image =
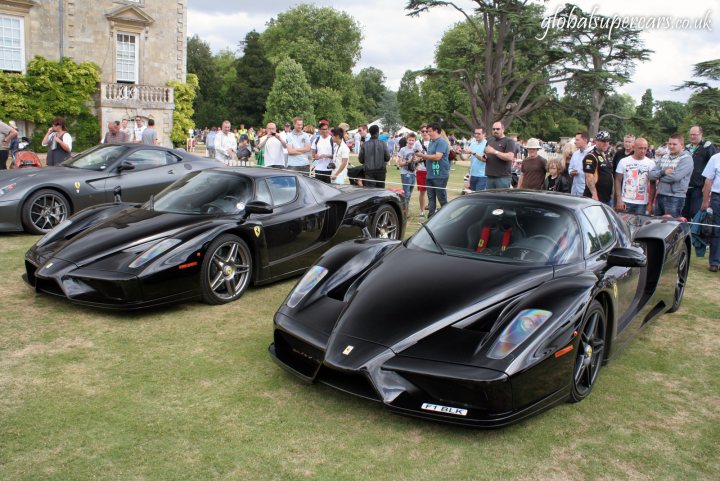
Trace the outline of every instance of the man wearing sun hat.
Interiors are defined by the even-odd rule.
[[[609,145],[610,137],[607,131],[599,131],[595,138],[595,147],[583,158],[583,169],[586,185],[584,193],[584,197],[590,197],[609,205],[613,197],[613,189],[614,181],[612,165],[606,154]]]
[[[518,182],[518,189],[526,189],[541,190],[546,176],[547,168],[547,160],[539,155],[539,151],[541,147],[539,140],[535,138],[530,138],[525,147],[528,152],[528,156],[522,161],[521,172]]]

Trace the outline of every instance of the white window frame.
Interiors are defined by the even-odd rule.
[[[6,68],[4,64],[0,66],[0,71],[15,72],[24,73],[26,68],[25,59],[25,32],[24,17],[4,14],[0,14],[0,22],[6,19],[13,21],[19,21],[20,45],[20,70]]]
[[[139,84],[139,49],[140,35],[136,33],[125,31],[115,31],[115,69],[116,81],[120,83]],[[121,36],[126,36],[135,38],[134,47],[134,79],[130,80],[120,77],[121,73],[118,67],[118,57],[120,53],[119,45],[121,41],[119,38]]]

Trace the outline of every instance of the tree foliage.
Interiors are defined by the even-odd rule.
[[[659,132],[661,138],[659,140],[667,139],[671,135],[680,131],[684,120],[688,113],[686,105],[681,102],[673,101],[658,101],[655,103],[654,122]]]
[[[397,95],[397,99],[399,106],[399,112],[402,123],[409,128],[417,130],[424,120],[421,112],[422,102],[420,95],[420,88],[417,82],[415,73],[409,70],[403,74]]]
[[[261,124],[266,107],[266,103],[269,92],[274,80],[274,68],[265,55],[264,49],[260,41],[260,34],[253,30],[246,35],[243,44],[243,55],[235,62],[236,79],[230,89],[229,101],[232,105],[231,110],[233,116],[248,125],[258,126]]]
[[[709,82],[704,82],[697,80],[687,81],[675,90],[690,89],[694,91],[687,103],[689,115],[683,124],[684,130],[692,124],[697,124],[703,126],[705,137],[715,142],[720,142],[720,88],[712,86],[711,81],[720,82],[720,58],[699,63],[694,66],[693,73],[696,78],[707,78]]]
[[[569,55],[557,47],[557,37],[564,31],[552,30],[543,40],[537,37],[542,19],[542,6],[530,4],[525,0],[473,0],[473,10],[466,9],[453,2],[432,0],[409,0],[406,7],[409,15],[418,15],[435,8],[446,7],[453,8],[463,14],[465,22],[448,33],[447,53],[441,48],[438,53],[449,60],[444,66],[438,61],[438,69],[425,69],[424,74],[439,77],[450,77],[457,80],[468,99],[469,114],[456,110],[452,114],[468,130],[477,126],[489,128],[494,121],[503,120],[507,126],[515,118],[524,116],[544,105],[550,98],[542,92],[550,83],[564,80],[563,60]]]
[[[175,146],[184,146],[188,133],[189,129],[194,128],[195,124],[193,120],[193,104],[199,84],[197,75],[188,72],[185,83],[174,81],[168,82],[168,86],[174,87],[174,97],[175,109],[173,113],[173,127],[171,135],[171,140]]]
[[[385,131],[390,132],[396,132],[402,125],[397,98],[397,92],[386,90],[380,103],[378,109],[378,113],[381,119]]]
[[[290,120],[297,115],[304,118],[306,124],[314,123],[315,119],[312,102],[312,92],[302,66],[291,58],[286,58],[277,65],[275,72],[275,79],[267,99],[267,106],[264,122],[275,122],[279,124]]]
[[[360,98],[360,103],[359,108],[367,120],[374,120],[378,117],[379,107],[384,98],[387,89],[385,85],[386,77],[382,71],[374,67],[366,67],[359,72],[355,77]]]
[[[331,125],[337,125],[345,120],[344,109],[342,103],[342,95],[335,90],[328,87],[321,87],[312,91],[312,99],[313,111],[318,119],[324,118],[328,120]]]
[[[187,72],[196,75],[198,79],[198,89],[194,98],[193,107],[197,124],[203,127],[219,124],[223,119],[223,115],[218,113],[218,105],[226,104],[226,100],[220,97],[221,85],[221,80],[213,60],[214,58],[208,43],[200,39],[196,34],[187,39]]]

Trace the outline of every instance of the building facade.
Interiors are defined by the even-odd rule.
[[[141,117],[146,121],[153,117],[162,145],[169,145],[174,107],[174,91],[166,83],[175,80],[184,82],[186,76],[187,0],[0,0],[0,70],[23,73],[29,60],[38,55],[54,61],[68,56],[77,62],[93,62],[101,68],[101,79],[95,98],[95,110],[104,136],[109,121]]]

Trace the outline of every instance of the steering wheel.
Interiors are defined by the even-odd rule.
[[[548,236],[540,234],[539,234],[529,237],[529,239],[533,239],[536,238],[546,240],[552,243],[553,245],[557,243],[557,241],[553,239]]]
[[[518,257],[522,260],[525,260],[525,255],[529,252],[537,254],[538,260],[549,260],[549,255],[543,251],[531,246],[521,245],[523,246],[509,246],[502,255],[510,257],[516,257],[510,255],[510,251],[521,251],[521,257]]]
[[[241,201],[236,197],[229,195],[225,195],[223,198],[224,200],[227,199],[233,202],[238,203]]]
[[[223,211],[218,207],[218,206],[212,203],[204,204],[201,208],[201,212],[205,214],[215,214]]]

